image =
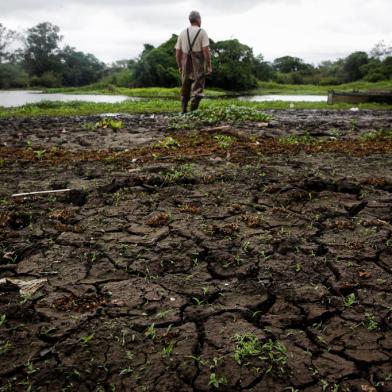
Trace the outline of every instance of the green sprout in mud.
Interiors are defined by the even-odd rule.
[[[26,143],[26,148],[30,150],[30,148],[31,150],[33,145],[31,140],[28,140]]]
[[[32,298],[33,297],[32,294],[25,294],[20,296],[20,301],[18,302],[22,305],[23,305],[30,301]]]
[[[192,297],[193,301],[199,306],[203,305],[205,302],[205,301],[200,299],[196,297]]]
[[[175,182],[180,180],[186,177],[192,176],[194,172],[194,166],[191,164],[185,164],[178,167],[174,167],[170,169],[170,170],[166,175],[165,177],[167,181],[171,182]]]
[[[8,340],[4,342],[1,342],[0,340],[0,355],[4,355],[5,354],[12,348],[12,343]]]
[[[379,327],[379,325],[374,315],[370,313],[366,313],[365,316],[365,320],[367,328],[370,331],[374,331],[378,329]]]
[[[5,166],[6,162],[7,161],[3,158],[0,158],[0,167],[1,167]]]
[[[38,160],[42,160],[43,159],[46,152],[46,150],[38,150],[34,151],[35,156]]]
[[[94,333],[90,335],[88,335],[82,336],[80,339],[80,343],[84,346],[88,346],[90,344],[94,337]]]
[[[217,135],[213,137],[215,138],[213,139],[217,140],[218,146],[221,149],[227,149],[231,147],[234,143],[236,140],[236,138],[231,136],[225,135]]]
[[[180,147],[180,143],[177,140],[170,136],[169,136],[164,139],[158,142],[157,147],[162,147],[167,149],[171,148],[175,148]]]
[[[121,192],[116,192],[115,194],[114,192],[113,198],[114,196],[115,205],[117,208],[121,200]]]
[[[218,377],[216,374],[217,373],[211,373],[210,376],[209,386],[214,387],[212,388],[218,389],[222,386],[227,384],[227,378],[224,376],[223,376],[219,378]]]
[[[293,145],[304,144],[309,144],[313,143],[315,139],[311,136],[309,132],[306,132],[302,135],[293,135],[285,137],[280,138],[278,139],[280,143],[285,144]]]
[[[302,264],[300,263],[296,263],[295,268],[295,272],[298,273],[302,271]]]
[[[147,329],[145,332],[145,336],[153,340],[156,338],[156,333],[155,323],[152,323]]]
[[[163,358],[167,358],[171,356],[173,352],[174,348],[174,346],[173,342],[171,342],[163,348],[161,352],[162,359]]]
[[[28,375],[30,375],[35,373],[39,370],[35,368],[34,367],[33,362],[29,361],[25,364],[25,370]]]
[[[123,122],[121,120],[109,119],[111,118],[107,118],[100,121],[95,124],[95,128],[100,128],[105,129],[110,128],[114,130],[117,129],[122,129],[124,126]]]
[[[357,303],[357,301],[355,293],[351,293],[345,298],[344,303],[347,308],[351,307]]]
[[[0,327],[4,326],[2,325],[5,324],[6,320],[6,314],[0,314]]]
[[[89,130],[95,130],[97,128],[95,123],[91,122],[84,122],[81,126],[82,129]]]
[[[283,343],[269,339],[268,341],[262,344],[254,334],[248,333],[241,335],[235,335],[234,340],[235,341],[234,358],[237,363],[242,366],[247,366],[248,362],[247,361],[253,358],[257,358],[267,365],[266,373],[269,373],[274,370],[279,370],[283,373],[286,372],[284,368],[287,362],[287,350]]]

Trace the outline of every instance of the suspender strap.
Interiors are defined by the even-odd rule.
[[[187,33],[188,41],[190,49],[190,53],[191,51],[192,53],[193,47],[201,31],[201,29],[199,29],[192,43],[191,42],[190,38],[189,29],[187,29]]]

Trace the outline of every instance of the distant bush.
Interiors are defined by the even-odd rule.
[[[30,83],[32,86],[53,88],[54,87],[60,87],[62,84],[62,76],[51,71],[43,73],[41,76],[34,76],[30,79]]]
[[[21,66],[13,64],[0,64],[0,88],[6,89],[11,88],[20,88],[28,86],[28,76]]]
[[[333,85],[337,85],[341,84],[341,83],[338,78],[329,76],[331,77],[325,77],[320,79],[319,84],[319,85],[324,86]]]
[[[368,73],[364,79],[365,80],[369,82],[377,82],[382,81],[386,79],[385,75],[380,71],[378,70],[373,70]]]

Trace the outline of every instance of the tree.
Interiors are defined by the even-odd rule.
[[[344,60],[343,73],[344,71],[344,82],[351,82],[359,80],[363,78],[366,74],[366,69],[363,67],[369,63],[369,59],[368,54],[364,52],[358,51],[351,54]]]
[[[34,27],[27,30],[27,36],[25,42],[24,65],[29,74],[39,76],[46,72],[51,72],[58,73],[61,69],[61,63],[59,53],[59,45],[63,37],[61,36],[59,27],[47,22],[38,24]]]
[[[90,84],[99,80],[102,76],[105,69],[105,65],[97,59],[94,55],[81,52],[76,50],[70,46],[66,46],[59,54],[62,66],[61,71],[63,78],[63,84],[66,86],[80,86]]]
[[[284,73],[289,73],[303,71],[308,71],[312,69],[313,68],[310,64],[306,64],[302,59],[295,57],[289,56],[286,56],[275,59],[273,63],[273,67],[279,72]]]
[[[9,60],[11,54],[8,50],[8,49],[10,45],[15,39],[17,37],[17,33],[15,31],[8,29],[1,23],[0,24],[0,64],[8,60]]]
[[[209,82],[211,86],[234,91],[235,90],[245,90],[253,88],[257,86],[257,80],[255,76],[255,68],[256,60],[254,56],[253,51],[250,47],[241,43],[237,39],[215,42],[211,43],[213,69],[214,71]]]
[[[380,41],[380,42],[376,44],[374,48],[371,50],[370,55],[373,58],[377,59],[382,60],[389,56],[392,56],[392,46],[387,46],[384,41]]]
[[[275,72],[271,63],[264,61],[264,59],[262,55],[258,55],[255,59],[254,66],[254,73],[257,79],[261,81],[269,81],[273,79],[274,79],[275,73]]]
[[[144,44],[144,50],[134,68],[134,82],[136,87],[173,87],[179,84],[179,76],[174,53],[174,47],[177,40],[177,36],[173,34],[170,39],[155,49],[152,45]]]

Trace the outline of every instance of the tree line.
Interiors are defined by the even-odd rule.
[[[8,29],[0,23],[0,88],[7,88],[37,86],[43,87],[80,86],[94,84],[98,87],[116,86],[123,87],[173,87],[179,85],[179,76],[174,54],[174,46],[178,37],[174,34],[168,41],[156,47],[146,43],[142,52],[137,59],[118,61],[110,65],[106,65],[91,54],[86,54],[67,45],[61,48],[62,38],[59,27],[45,21],[21,33]],[[209,79],[209,86],[233,91],[248,90],[257,86],[258,81],[272,81],[283,84],[301,84],[334,85],[361,80],[372,82],[388,80],[392,79],[392,48],[382,42],[376,45],[370,53],[362,51],[354,52],[345,58],[334,61],[325,61],[316,66],[296,57],[288,56],[280,57],[271,62],[265,61],[262,55],[255,55],[251,48],[235,39],[215,42],[211,41],[212,60],[214,72]],[[15,42],[23,44],[17,46]]]

